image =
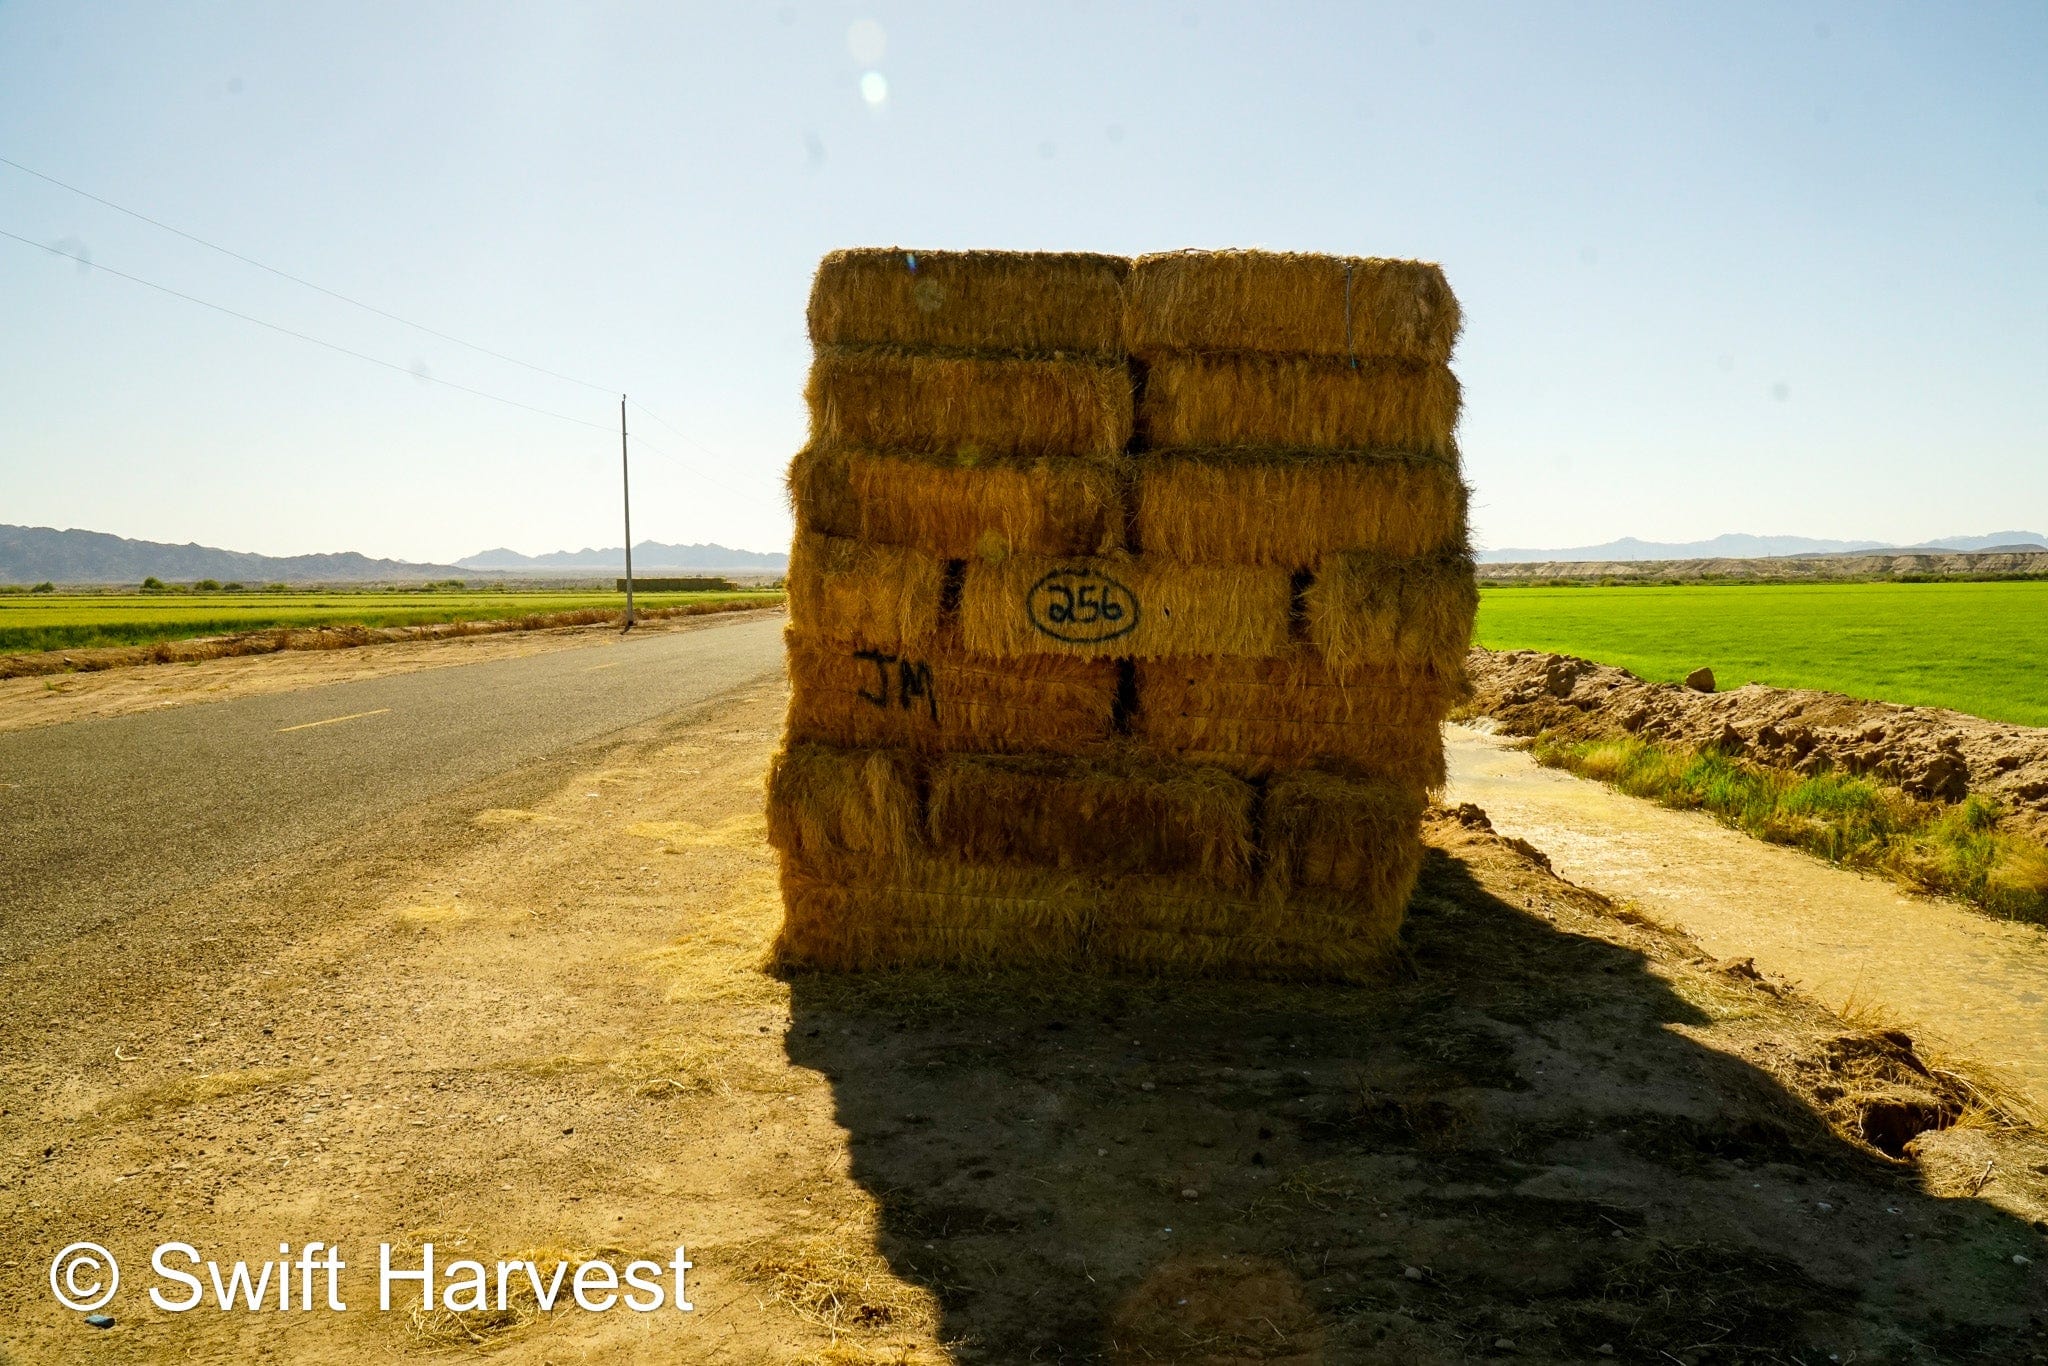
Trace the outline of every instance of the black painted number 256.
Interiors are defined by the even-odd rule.
[[[1124,584],[1094,569],[1056,569],[1040,578],[1029,591],[1026,608],[1033,626],[1043,634],[1071,643],[1095,643],[1118,638],[1136,627],[1140,611],[1136,597]]]

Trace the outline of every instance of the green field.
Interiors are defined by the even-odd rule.
[[[604,591],[506,592],[486,590],[461,592],[364,592],[93,595],[9,594],[0,597],[0,653],[129,645],[275,628],[356,625],[373,627],[510,619],[595,608],[623,610],[624,594]],[[765,605],[780,601],[780,591],[636,593],[636,606],[644,610],[732,600],[759,600]]]
[[[1489,587],[1481,595],[1478,642],[1490,649],[1537,649],[1569,654],[1623,667],[1651,681],[1677,681],[1699,666],[1711,666],[1723,690],[1751,681],[1785,687],[1819,688],[1892,703],[1946,707],[1988,718],[2033,726],[2048,726],[2048,581],[1966,583],[1861,583],[1813,585],[1547,588]]]

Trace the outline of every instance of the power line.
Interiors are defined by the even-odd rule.
[[[607,394],[617,392],[616,386],[601,385],[527,362],[390,312],[235,251],[2,156],[0,163],[230,258],[423,333],[540,374]],[[10,233],[4,235],[160,291],[324,347],[456,389],[546,415],[605,430],[610,428],[431,376],[217,305]],[[713,461],[726,459],[636,399],[629,399],[632,405]],[[678,459],[636,437],[631,438],[665,459]],[[701,476],[734,494],[741,491],[701,471]]]
[[[531,412],[607,432],[611,426],[571,416],[471,387],[330,342],[92,261],[84,257],[0,228],[0,235],[49,253],[203,307],[312,344],[407,375]]]
[[[628,401],[643,413],[674,433],[680,438],[694,445],[698,444],[679,428],[670,423],[638,400],[629,397]],[[717,459],[717,454],[699,445],[699,449]]]
[[[629,397],[629,403],[664,427],[705,456],[714,460],[729,460],[727,456],[706,446],[670,422],[638,400]],[[732,491],[729,485],[720,485]]]
[[[0,163],[236,260],[330,297],[437,338],[552,378],[608,394],[619,392],[617,386],[597,384],[524,361],[411,320],[244,255],[1,156]]]
[[[636,432],[627,437],[633,445],[638,446],[663,459],[678,463],[683,463],[680,458],[648,442]],[[751,495],[698,468],[697,475],[729,493],[745,499]],[[640,406],[636,401],[627,399],[635,408]]]

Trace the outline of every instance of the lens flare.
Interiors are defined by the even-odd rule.
[[[886,102],[889,92],[887,79],[879,71],[869,71],[860,78],[860,94],[869,106],[878,108]]]

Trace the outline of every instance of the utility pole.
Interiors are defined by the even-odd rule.
[[[622,633],[630,631],[634,623],[634,593],[631,551],[630,484],[626,419],[626,395],[621,395],[621,410],[622,493],[624,512],[624,534],[626,606]]]

